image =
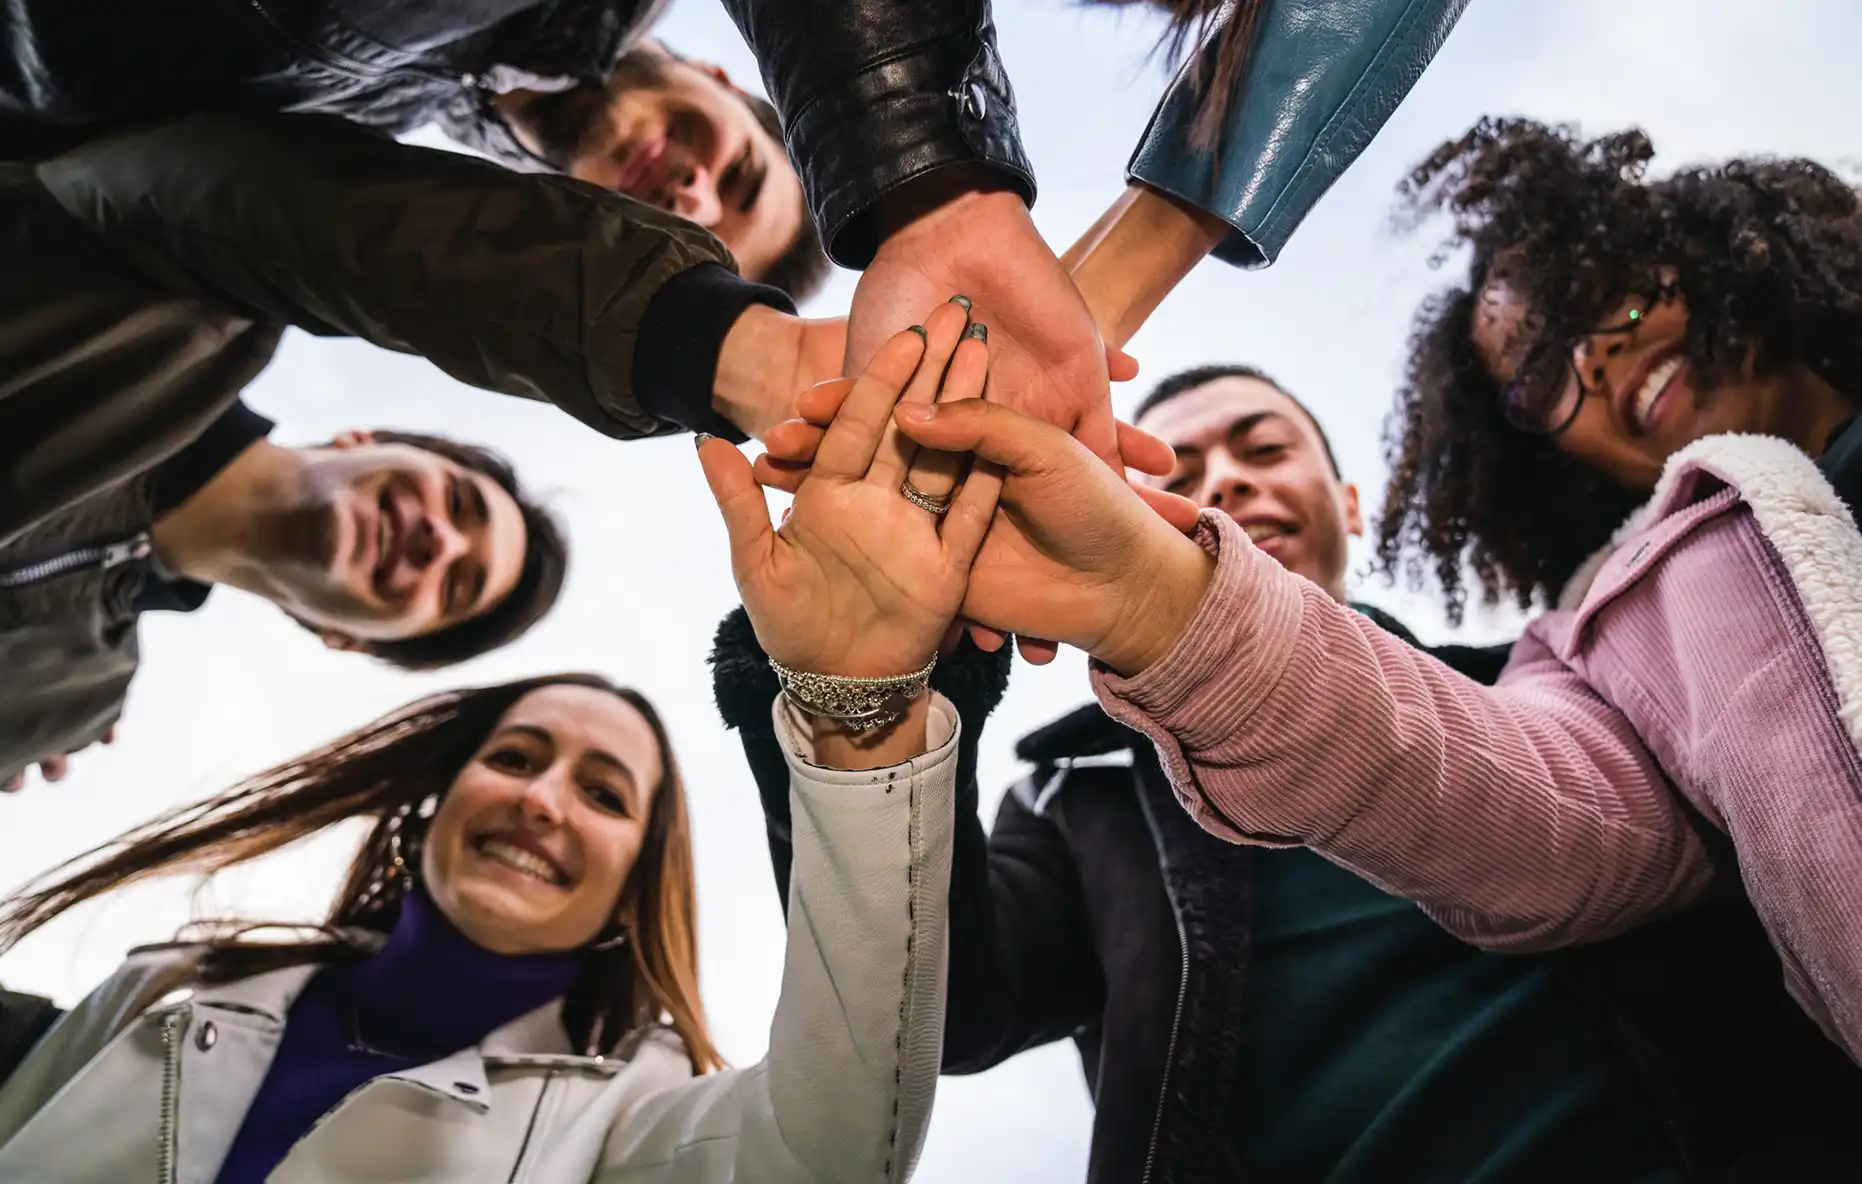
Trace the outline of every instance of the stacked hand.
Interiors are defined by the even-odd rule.
[[[763,492],[743,454],[724,442],[700,440],[699,456],[729,534],[734,574],[759,640],[772,659],[797,671],[857,678],[885,678],[919,670],[934,654],[963,600],[971,565],[988,529],[1001,481],[991,472],[975,472],[957,486],[946,459],[920,452],[893,422],[894,407],[946,398],[972,398],[981,392],[987,373],[987,349],[958,303],[941,305],[918,330],[897,333],[879,349],[859,379],[849,382],[839,414],[824,435],[786,521],[773,529]],[[905,496],[909,487],[934,506],[949,505],[941,515]]]

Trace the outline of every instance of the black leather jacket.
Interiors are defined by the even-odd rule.
[[[435,120],[455,136],[512,164],[527,159],[489,107],[488,96],[528,78],[601,82],[618,53],[645,31],[665,0],[13,0],[5,9],[6,52],[0,52],[0,158],[37,159],[124,123],[219,109],[332,113],[398,134]],[[1019,143],[1011,92],[997,54],[989,3],[963,0],[731,0],[727,5],[755,52],[784,121],[810,202],[836,261],[861,267],[876,245],[856,225],[858,215],[903,181],[945,164],[980,161],[1005,169],[1032,199],[1032,178]]]

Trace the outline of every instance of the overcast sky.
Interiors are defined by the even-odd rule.
[[[79,756],[70,779],[0,803],[0,883],[13,884],[173,804],[222,789],[233,779],[325,740],[430,689],[563,669],[595,669],[646,691],[666,714],[694,799],[705,997],[723,1051],[739,1065],[761,1057],[779,983],[782,931],[756,797],[735,739],[718,725],[704,659],[715,623],[736,603],[721,530],[686,437],[623,445],[592,433],[557,411],[460,387],[421,361],[293,333],[250,397],[280,423],[279,440],[314,443],[348,427],[408,426],[496,444],[568,520],[577,548],[570,583],[557,612],[520,645],[443,676],[411,677],[325,651],[266,604],[223,591],[195,616],[144,621],[144,661],[113,748]],[[1602,131],[1640,123],[1659,148],[1658,168],[1759,152],[1846,162],[1856,153],[1862,11],[1852,0],[1477,1],[1397,116],[1267,272],[1243,273],[1203,264],[1132,344],[1146,378],[1115,395],[1128,410],[1153,380],[1190,365],[1237,360],[1263,366],[1311,405],[1329,429],[1342,464],[1374,505],[1383,486],[1380,435],[1414,307],[1444,279],[1427,266],[1440,230],[1401,235],[1391,228],[1394,186],[1408,167],[1483,114],[1522,114]],[[1035,219],[1058,248],[1073,240],[1121,189],[1124,164],[1166,79],[1146,54],[1157,25],[1147,17],[1047,0],[996,0],[1000,38],[1041,189]],[[1092,1109],[1070,1044],[1032,1052],[985,1076],[944,1082],[921,1181],[1078,1181],[1083,1175]],[[0,982],[73,1001],[107,974],[130,945],[168,937],[193,908],[276,917],[314,917],[327,906],[347,838],[338,836],[196,895],[192,885],[153,885],[70,917],[0,959]],[[1076,654],[1042,671],[1021,667],[981,746],[985,817],[1018,771],[1010,750],[1016,736],[1088,698]],[[711,0],[682,0],[660,30],[683,54],[717,60],[753,89],[758,74],[733,26]],[[1361,596],[1392,608],[1433,641],[1446,633],[1429,600],[1365,581]],[[855,277],[842,272],[809,312],[844,312]],[[1470,621],[1469,633],[1492,637],[1518,627],[1509,619]]]

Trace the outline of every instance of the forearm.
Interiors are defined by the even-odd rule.
[[[1555,946],[1601,937],[1683,904],[1703,891],[1712,870],[1671,789],[1627,722],[1551,656],[1514,665],[1500,688],[1482,688],[1386,633],[1257,552],[1227,518],[1205,514],[1204,538],[1221,553],[1208,595],[1170,653],[1132,680],[1098,672],[1095,681],[1108,713],[1151,736],[1184,804],[1205,828],[1236,841],[1308,845],[1392,892],[1418,901],[1452,931],[1479,944],[1510,948]]]
[[[1230,233],[1230,227],[1218,217],[1140,182],[1134,182],[1062,259],[1090,309],[1107,346],[1121,349],[1176,286]]]
[[[757,58],[768,93],[781,114],[791,152],[830,256],[843,267],[863,268],[882,239],[873,215],[909,184],[953,166],[980,165],[1033,201],[1033,174],[1020,144],[1012,91],[995,46],[996,37],[989,3],[966,0],[792,0],[781,4],[726,0],[726,6]]]
[[[745,306],[782,297],[736,278],[724,246],[698,227],[628,199],[561,177],[520,174],[458,154],[410,147],[338,120],[313,117],[211,115],[91,144],[38,167],[41,183],[147,284],[316,332],[353,335],[390,349],[423,355],[458,380],[487,389],[554,402],[599,431],[624,438],[708,425],[723,337]]]

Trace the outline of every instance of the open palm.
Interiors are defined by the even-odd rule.
[[[780,530],[772,527],[764,498],[742,453],[718,441],[700,445],[701,459],[730,534],[733,570],[759,640],[773,659],[798,670],[855,677],[888,677],[917,669],[932,655],[962,601],[971,563],[988,527],[1000,481],[985,473],[965,481],[942,518],[910,502],[899,491],[913,469],[915,446],[891,423],[899,400],[930,402],[938,397],[940,380],[948,398],[980,394],[987,371],[987,350],[980,341],[961,339],[966,319],[957,306],[945,306],[926,320],[925,333],[898,333],[880,349],[846,397]]]

